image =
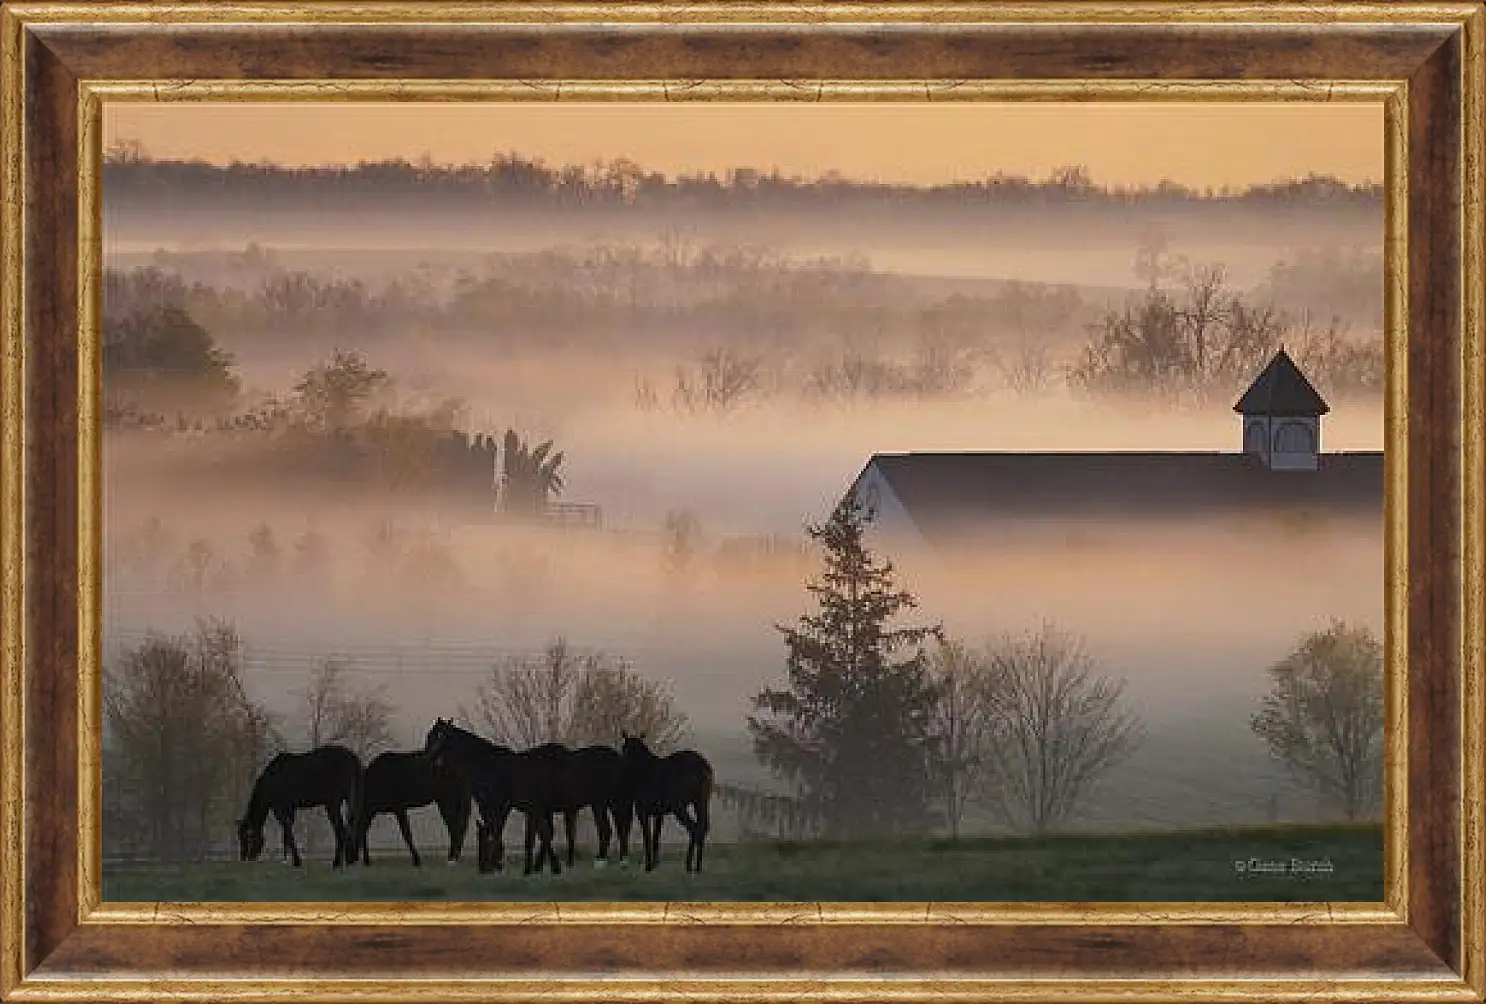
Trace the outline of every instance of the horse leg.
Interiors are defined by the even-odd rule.
[[[640,812],[637,816],[640,832],[642,859],[647,867],[649,863],[650,845],[650,820],[648,816]]]
[[[607,863],[611,839],[613,835],[610,819],[610,806],[606,803],[600,802],[593,805],[593,813],[598,839],[598,854],[595,860],[595,868],[603,868]]]
[[[460,858],[471,812],[470,800],[466,798],[455,798],[440,803],[440,807],[450,838],[450,847],[448,860],[450,864],[457,862]]]
[[[665,819],[664,813],[651,813],[650,846],[646,855],[646,871],[653,871],[660,864],[660,841]]]
[[[341,814],[339,802],[327,802],[323,808],[334,833],[335,845],[335,850],[332,863],[334,868],[349,864],[349,837]]]
[[[505,828],[511,809],[509,804],[500,805],[498,810],[493,817],[492,850],[495,871],[502,871],[504,863],[504,849],[503,836]]]
[[[302,867],[302,860],[293,833],[294,812],[292,809],[282,813],[275,813],[280,823],[284,842],[288,849],[293,867]]]
[[[571,869],[575,864],[576,825],[578,813],[578,809],[568,809],[563,812],[567,847],[567,864]]]
[[[694,853],[697,845],[699,828],[698,823],[692,818],[685,805],[677,806],[675,813],[676,817],[688,834],[688,844],[685,859],[685,869],[688,873],[693,871]]]
[[[622,799],[615,803],[612,809],[619,841],[619,858],[621,865],[627,865],[630,836],[635,819],[635,810],[632,801]]]
[[[710,829],[710,811],[708,799],[704,799],[696,803],[696,817],[698,833],[695,871],[701,872],[703,852]]]
[[[477,853],[477,870],[480,874],[484,874],[492,870],[489,829],[482,821],[477,827],[476,833]]]
[[[555,828],[551,812],[543,812],[540,816],[539,823],[539,837],[546,856],[550,862],[553,874],[557,875],[561,873],[562,867],[555,849]],[[543,852],[539,850],[538,870],[540,870],[541,856]]]
[[[394,811],[403,837],[410,852],[414,867],[421,867],[421,861],[414,843],[406,810],[401,808]]]
[[[370,862],[368,843],[368,837],[370,826],[375,814],[368,809],[365,814],[365,818],[358,819],[356,827],[356,841],[357,851],[363,866],[368,866]]]
[[[529,811],[526,815],[524,847],[525,845],[524,875],[530,875],[533,871],[533,849],[537,834],[535,815]],[[540,861],[537,866],[540,867]]]

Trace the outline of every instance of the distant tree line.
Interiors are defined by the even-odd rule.
[[[1001,389],[1035,395],[1065,384],[1082,394],[1150,396],[1177,403],[1237,392],[1283,341],[1326,395],[1378,397],[1382,388],[1382,344],[1366,320],[1381,315],[1382,263],[1379,255],[1310,252],[1276,265],[1263,285],[1246,293],[1232,287],[1221,267],[1186,263],[1159,246],[1139,248],[1135,272],[1148,280],[1147,289],[1109,307],[1085,301],[1073,287],[1009,281],[990,294],[921,300],[906,280],[846,259],[794,262],[764,253],[697,248],[678,238],[647,249],[638,246],[508,257],[488,264],[483,279],[467,271],[439,280],[421,271],[377,291],[345,279],[284,271],[256,272],[257,292],[206,285],[154,267],[105,274],[105,383],[119,421],[137,421],[142,399],[229,408],[237,388],[230,355],[207,330],[333,348],[344,331],[371,345],[420,336],[503,354],[613,343],[617,334],[647,354],[668,348],[678,357],[671,372],[634,372],[634,406],[690,414],[725,411],[783,394],[827,404],[858,400],[935,400]],[[417,437],[407,421],[383,410],[373,425],[386,445]],[[296,387],[301,403],[334,408],[334,387]],[[366,398],[384,396],[392,382],[383,375],[364,388]],[[1343,310],[1362,323],[1364,337],[1353,336]],[[238,421],[262,425],[262,410]]]
[[[192,608],[241,590],[281,590],[292,583],[320,590],[342,578],[376,587],[389,581],[417,581],[419,597],[444,598],[467,585],[466,571],[445,538],[424,526],[404,525],[383,518],[353,528],[343,519],[329,524],[329,530],[309,520],[296,533],[265,522],[256,523],[232,543],[202,535],[175,533],[157,516],[113,532],[105,545],[110,581],[136,589],[174,594]]]
[[[1327,396],[1381,399],[1384,388],[1384,356],[1381,336],[1365,342],[1348,336],[1338,317],[1318,325],[1310,315],[1295,317],[1230,290],[1221,267],[1194,268],[1174,290],[1153,283],[1144,295],[1106,313],[1102,320],[1089,327],[1090,336],[1067,371],[1067,384],[1076,392],[1094,396],[1139,397],[1174,404],[1208,405],[1216,398],[1237,397],[1280,347],[1285,347],[1309,378]]]
[[[1071,287],[1011,282],[994,293],[926,299],[909,278],[873,271],[864,260],[848,257],[791,258],[759,248],[694,246],[671,233],[653,244],[603,244],[585,248],[488,257],[480,269],[413,270],[376,288],[358,280],[285,268],[272,262],[213,270],[216,284],[185,276],[206,269],[186,262],[105,271],[104,315],[116,319],[166,303],[181,308],[228,346],[248,339],[328,346],[351,335],[365,348],[381,340],[414,344],[416,339],[477,344],[488,352],[524,353],[537,343],[549,349],[611,343],[617,334],[636,347],[698,351],[699,331],[709,340],[746,340],[751,348],[778,351],[870,338],[888,350],[915,342],[975,344],[1003,332],[1029,337],[1053,336],[1089,309]]]
[[[105,198],[116,204],[168,195],[171,199],[209,196],[216,205],[266,197],[314,200],[321,205],[338,197],[446,196],[456,200],[577,209],[607,207],[764,210],[890,207],[894,213],[937,207],[962,208],[968,205],[1085,205],[1187,207],[1203,205],[1253,209],[1324,205],[1381,211],[1383,190],[1378,184],[1350,185],[1320,174],[1240,188],[1199,189],[1168,181],[1142,186],[1096,185],[1086,168],[1076,165],[1054,168],[1044,180],[992,170],[979,180],[920,186],[853,179],[834,173],[810,179],[742,165],[724,172],[697,172],[670,176],[623,157],[586,164],[552,165],[514,151],[494,153],[486,163],[452,164],[400,159],[343,166],[287,166],[270,163],[214,165],[203,161],[153,159],[138,141],[121,140],[105,151],[103,182]]]
[[[328,359],[309,368],[296,381],[287,400],[272,398],[238,410],[238,380],[230,371],[231,356],[215,348],[212,338],[177,307],[167,306],[130,314],[123,334],[105,341],[104,428],[128,427],[208,433],[254,433],[272,437],[275,449],[257,456],[257,462],[273,464],[278,475],[295,473],[398,491],[427,490],[458,494],[474,505],[522,516],[541,516],[564,489],[563,455],[550,441],[534,445],[508,428],[499,448],[493,436],[469,433],[456,427],[463,407],[453,398],[421,411],[397,408],[392,398],[393,381],[385,370],[371,366],[361,353],[336,349]],[[162,366],[150,352],[159,344],[182,347]],[[170,422],[165,410],[174,408],[176,421]]]

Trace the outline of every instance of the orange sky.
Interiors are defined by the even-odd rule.
[[[304,164],[430,156],[440,162],[484,162],[495,152],[512,150],[553,163],[583,163],[625,156],[668,174],[748,165],[814,177],[834,168],[851,177],[920,184],[979,178],[998,170],[1042,178],[1053,166],[1082,163],[1100,184],[1151,184],[1164,178],[1194,186],[1240,186],[1318,172],[1353,183],[1383,179],[1382,104],[1184,104],[910,103],[840,104],[562,103],[513,102],[488,104],[246,103],[108,104],[105,109],[105,145],[124,138],[140,140],[154,157]]]

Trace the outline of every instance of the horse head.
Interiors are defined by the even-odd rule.
[[[492,824],[479,820],[476,825],[477,849],[477,869],[482,874],[503,870],[503,849],[500,844],[499,834]]]
[[[435,769],[442,769],[445,764],[445,754],[450,740],[457,730],[452,719],[436,718],[435,722],[426,735],[424,751],[430,758]]]
[[[432,753],[442,746],[447,740],[453,729],[453,723],[451,719],[437,718],[426,734],[424,751]]]
[[[642,760],[649,760],[654,758],[654,754],[645,743],[643,733],[633,736],[624,733],[622,741],[621,752],[626,758]]]
[[[261,854],[264,846],[264,836],[261,826],[255,827],[245,819],[238,819],[236,822],[241,862],[256,861]]]

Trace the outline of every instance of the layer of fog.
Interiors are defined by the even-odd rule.
[[[824,516],[873,453],[898,451],[1237,450],[1240,427],[1226,400],[1198,413],[1084,403],[1057,392],[1026,398],[987,390],[944,402],[869,403],[825,408],[770,401],[713,416],[636,409],[635,375],[666,375],[675,359],[544,354],[494,358],[476,348],[433,344],[372,357],[405,388],[464,398],[468,426],[489,433],[515,427],[534,441],[551,438],[566,455],[566,501],[599,504],[607,531],[538,537],[362,495],[301,491],[233,475],[262,445],[225,439],[112,433],[105,444],[105,537],[112,555],[152,517],[164,522],[175,555],[199,537],[234,568],[245,562],[248,533],[266,522],[286,551],[310,527],[330,538],[331,580],[288,577],[256,585],[231,577],[204,592],[181,591],[108,560],[105,569],[105,654],[111,659],[150,630],[185,630],[196,615],[230,618],[246,640],[250,694],[293,720],[299,688],[318,658],[343,653],[365,684],[385,686],[402,743],[416,743],[432,717],[473,705],[475,688],[499,659],[538,651],[555,637],[629,659],[642,673],[674,682],[675,695],[725,782],[763,783],[742,726],[754,693],[783,679],[784,649],[777,629],[808,609],[804,583],[816,565],[783,556],[742,565],[708,558],[727,543],[777,536],[803,544],[802,523]],[[1286,784],[1246,728],[1272,664],[1305,632],[1342,617],[1381,630],[1383,563],[1380,527],[1332,524],[1303,533],[1232,526],[1131,526],[1082,542],[1029,546],[1014,531],[992,551],[949,566],[931,554],[898,553],[906,585],[922,597],[921,615],[972,641],[1051,620],[1086,637],[1100,668],[1124,679],[1151,729],[1145,748],[1109,784],[1081,821],[1089,826],[1262,820],[1277,792],[1286,818],[1307,818],[1316,808]],[[479,250],[545,246],[553,237],[505,230],[459,245],[459,233],[392,226],[373,243],[341,222],[302,222],[288,240],[285,220],[243,221],[212,234],[173,235],[167,228],[109,233],[110,264],[127,265],[158,248],[266,246],[293,267],[327,267],[358,276],[390,275],[441,254],[455,264],[478,260]],[[1107,236],[1057,234],[1065,249],[1019,245],[1013,233],[976,250],[879,241],[866,255],[874,265],[906,273],[1076,283],[1115,289],[1132,287],[1133,227]],[[1224,234],[1224,243],[1177,242],[1177,253],[1226,264],[1236,285],[1249,286],[1290,247],[1355,237],[1275,227],[1268,245]],[[375,527],[387,519],[453,558],[458,574],[440,586],[392,571],[367,546]],[[249,391],[281,392],[323,352],[234,348]],[[1323,421],[1327,450],[1376,450],[1382,445],[1381,407],[1347,401]],[[659,531],[668,511],[694,511],[704,532],[703,553],[684,573],[667,570]],[[784,245],[792,253],[846,253],[862,246],[815,244]]]
[[[104,254],[112,261],[136,263],[162,249],[187,252],[236,251],[251,243],[274,249],[299,268],[307,262],[334,263],[374,278],[379,269],[366,258],[379,257],[384,263],[416,261],[466,263],[486,253],[523,253],[554,247],[651,240],[660,232],[696,233],[723,244],[766,246],[795,257],[861,255],[879,270],[915,276],[972,279],[1001,278],[1126,289],[1140,286],[1130,269],[1132,250],[1142,235],[1156,228],[1168,236],[1178,251],[1196,261],[1222,261],[1235,285],[1246,288],[1260,282],[1272,265],[1296,249],[1323,246],[1382,248],[1381,213],[1351,210],[1324,217],[1313,207],[1301,212],[1235,212],[1215,224],[1210,215],[1145,207],[1083,215],[1072,209],[1047,223],[1022,208],[1004,220],[993,218],[967,226],[960,215],[914,226],[831,215],[799,218],[733,213],[719,219],[657,213],[622,217],[595,225],[589,217],[539,214],[410,212],[381,214],[262,210],[253,213],[224,211],[193,205],[188,213],[106,208]]]
[[[259,586],[232,581],[198,596],[107,569],[106,633],[111,657],[149,629],[184,630],[196,615],[227,617],[245,638],[250,692],[292,721],[299,709],[294,695],[319,657],[350,656],[356,680],[383,687],[398,710],[399,740],[415,744],[432,718],[473,706],[476,687],[505,656],[533,654],[555,638],[625,658],[650,677],[673,681],[676,699],[697,726],[698,744],[724,759],[732,783],[761,783],[762,771],[748,760],[743,725],[753,694],[782,680],[785,650],[775,624],[789,623],[809,608],[803,582],[819,566],[787,555],[741,565],[707,557],[728,540],[778,535],[803,544],[802,523],[825,514],[873,451],[955,449],[1022,450],[1235,449],[1240,431],[1232,413],[1184,417],[1112,410],[1050,397],[800,412],[761,408],[712,419],[626,411],[617,398],[577,395],[587,406],[531,428],[558,441],[569,457],[569,501],[600,504],[608,530],[534,535],[362,497],[307,495],[195,475],[202,450],[223,451],[210,440],[113,437],[106,450],[106,540],[124,542],[152,515],[164,520],[178,553],[191,539],[206,539],[230,565],[243,565],[250,531],[267,522],[285,550],[310,526],[328,537],[332,581],[287,578]],[[1245,726],[1265,685],[1264,671],[1304,634],[1339,616],[1381,631],[1382,540],[1379,526],[1334,524],[1299,532],[1237,525],[1121,527],[1045,544],[1021,539],[1015,526],[982,555],[894,554],[924,616],[973,641],[1051,621],[1084,635],[1102,670],[1129,680],[1129,696],[1151,725],[1149,749],[1112,780],[1145,791],[1139,817],[1090,808],[1089,824],[1222,820],[1229,811],[1268,811],[1265,792],[1285,789]],[[376,526],[388,519],[453,556],[459,574],[443,585],[392,573],[368,546]],[[658,532],[667,511],[695,511],[706,536],[690,571],[669,571]],[[1381,421],[1377,410],[1356,406],[1326,419],[1331,448],[1376,448]],[[509,403],[491,418],[518,420],[534,402]],[[1249,792],[1204,803],[1197,792]],[[1304,812],[1310,803],[1288,795],[1286,813]],[[1150,801],[1158,774],[1173,794]],[[1173,751],[1197,740],[1219,751]]]

